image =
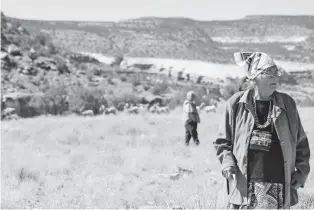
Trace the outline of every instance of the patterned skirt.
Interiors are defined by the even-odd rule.
[[[284,204],[284,188],[283,184],[279,183],[257,182],[249,182],[248,187],[248,204],[247,208],[250,209],[279,209],[283,208]]]

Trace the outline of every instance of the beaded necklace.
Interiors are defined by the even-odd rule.
[[[270,124],[271,126],[271,121],[272,105],[272,100],[270,100],[269,108],[266,122],[263,125],[259,124],[259,122],[256,109],[256,101],[254,97],[253,98],[253,111],[255,112],[253,112],[255,124],[256,124],[257,128],[262,129],[267,128]]]

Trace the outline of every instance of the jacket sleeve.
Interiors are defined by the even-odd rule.
[[[219,128],[217,137],[215,141],[213,143],[217,153],[216,154],[221,164],[221,171],[222,171],[226,168],[232,166],[236,167],[236,161],[234,156],[232,152],[233,136],[233,130],[232,132],[233,126],[232,124],[233,120],[233,112],[231,108],[231,106],[229,102],[227,102],[226,108],[223,115]]]
[[[191,104],[189,103],[185,103],[184,106],[184,111],[186,115],[187,115],[189,119],[193,121],[197,121],[197,119],[194,113],[193,114],[193,109]]]
[[[198,112],[196,108],[196,112],[194,114],[195,120],[198,122],[200,122],[200,117]]]
[[[296,111],[297,123],[297,136],[296,155],[295,166],[296,170],[292,175],[292,179],[296,179],[301,185],[303,188],[304,186],[305,182],[310,171],[310,166],[309,162],[310,156],[310,151],[308,139],[304,130],[299,116],[298,111]]]

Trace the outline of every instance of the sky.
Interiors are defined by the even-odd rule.
[[[165,17],[182,17],[191,18],[197,20],[209,20],[240,19],[247,15],[261,15],[265,14],[278,15],[314,15],[314,0],[1,0],[1,9],[5,15],[12,17],[30,19],[53,20],[75,20],[98,21],[116,21],[137,18],[146,16]]]

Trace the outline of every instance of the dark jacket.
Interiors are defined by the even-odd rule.
[[[216,149],[218,158],[221,163],[221,170],[231,166],[237,167],[238,171],[236,175],[237,186],[229,201],[234,204],[247,204],[247,164],[248,148],[251,134],[253,130],[254,123],[252,99],[254,93],[250,90],[235,93],[227,102],[226,107],[216,140],[213,142]],[[273,95],[273,108],[271,117],[280,141],[283,154],[285,178],[285,202],[284,207],[287,208],[298,203],[298,198],[297,191],[290,187],[291,181],[296,180],[304,187],[305,182],[309,173],[310,169],[309,161],[310,157],[310,152],[308,140],[302,126],[295,102],[292,97],[284,93],[275,91]],[[228,181],[230,186],[234,186],[233,180]]]

